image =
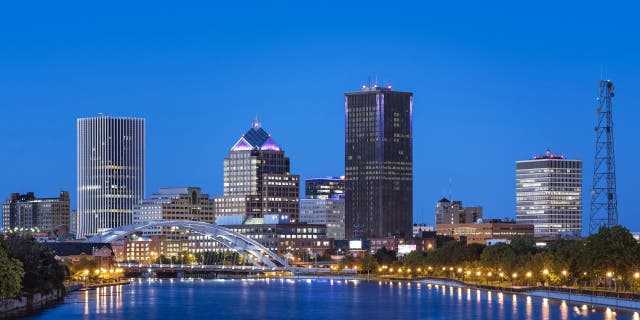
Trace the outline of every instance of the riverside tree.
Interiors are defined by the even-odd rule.
[[[55,289],[64,289],[64,281],[68,274],[68,270],[65,265],[59,263],[56,259],[51,249],[38,243],[33,236],[29,235],[15,234],[10,234],[2,239],[2,246],[9,249],[7,253],[9,257],[18,260],[22,263],[24,272],[22,279],[22,292],[27,294],[42,293],[48,293]]]
[[[22,278],[24,274],[21,261],[9,257],[7,253],[7,248],[0,245],[0,280],[0,299],[15,298],[20,294]]]

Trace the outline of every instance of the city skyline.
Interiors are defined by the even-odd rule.
[[[596,7],[561,4],[545,14],[549,23],[541,26],[535,13],[521,22],[486,11],[484,17],[498,22],[469,30],[475,14],[464,11],[450,23],[436,16],[432,22],[404,22],[396,28],[392,22],[380,32],[388,38],[389,47],[367,56],[374,35],[369,35],[356,23],[340,19],[330,30],[344,29],[344,34],[329,40],[317,20],[300,24],[298,30],[288,30],[285,22],[267,26],[266,32],[273,31],[273,43],[251,37],[245,28],[236,35],[249,40],[246,44],[225,36],[210,38],[197,30],[204,20],[195,13],[178,10],[177,15],[183,20],[195,14],[194,20],[181,26],[165,40],[150,37],[147,29],[116,41],[103,28],[118,13],[107,10],[85,31],[79,30],[66,36],[58,45],[51,42],[56,33],[74,28],[73,20],[39,33],[27,28],[5,36],[0,62],[5,72],[0,78],[5,120],[18,118],[25,109],[31,110],[29,121],[16,121],[1,127],[0,134],[11,157],[1,160],[4,168],[30,168],[8,173],[0,183],[0,194],[7,198],[13,191],[50,195],[68,189],[75,204],[74,119],[104,112],[109,115],[145,117],[148,121],[147,192],[164,187],[195,185],[208,194],[222,194],[222,160],[227,150],[226,141],[233,141],[257,112],[294,161],[291,170],[306,178],[343,174],[343,92],[356,90],[371,77],[400,90],[415,92],[414,129],[414,195],[423,195],[426,201],[414,202],[414,222],[433,222],[433,203],[448,193],[451,178],[453,197],[471,205],[482,204],[488,217],[515,217],[514,161],[531,157],[549,148],[583,161],[583,230],[588,223],[587,213],[594,152],[595,99],[601,74],[616,83],[614,106],[620,223],[634,230],[640,229],[640,223],[629,200],[639,173],[633,170],[635,160],[640,156],[634,140],[640,133],[634,123],[640,112],[634,107],[640,99],[636,45],[628,42],[639,29],[623,17],[608,23],[613,34],[599,28],[592,20]],[[124,17],[118,31],[142,27],[133,19]],[[38,145],[38,150],[13,143],[20,138]],[[323,133],[311,143],[300,132]],[[198,147],[199,156],[187,157],[185,153]],[[332,156],[316,160],[318,149]],[[553,25],[570,23],[575,26],[557,30]],[[83,41],[86,32],[95,32],[97,37]],[[634,11],[615,9],[619,17]],[[607,45],[593,45],[606,35]],[[312,19],[327,13],[327,9],[312,14]],[[24,25],[9,17],[2,22]],[[329,12],[332,17],[345,18],[342,13]],[[469,22],[458,27],[455,23],[469,18]],[[140,38],[149,48],[135,45]],[[150,19],[150,26],[157,26],[161,21]],[[218,61],[230,61],[225,69]],[[423,32],[436,25],[434,32]]]

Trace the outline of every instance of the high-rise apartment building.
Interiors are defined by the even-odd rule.
[[[362,91],[345,93],[345,163],[346,183],[345,187],[346,227],[346,238],[377,237],[391,234],[403,234],[408,237],[412,234],[413,213],[412,111],[413,103],[413,93],[393,91],[390,87],[379,87],[375,85],[371,87],[363,86]]]
[[[474,223],[483,217],[483,211],[481,206],[463,207],[462,201],[451,201],[447,198],[443,198],[437,202],[435,211],[436,225],[436,230],[438,225],[445,224],[455,224]]]
[[[6,232],[17,229],[36,229],[43,233],[47,233],[51,236],[68,236],[70,220],[70,199],[68,191],[61,191],[59,197],[55,198],[36,198],[34,192],[29,192],[25,194],[13,193],[2,205],[2,230]]]
[[[145,190],[145,119],[137,118],[100,116],[90,118],[82,118],[77,120],[77,140],[78,218],[77,238],[83,238],[121,226],[133,223],[133,206],[144,198]]]
[[[329,177],[323,178],[305,179],[305,199],[320,199],[339,198],[344,196],[345,190],[345,176],[341,177]]]
[[[244,219],[259,218],[264,218],[265,215],[274,214],[285,216],[292,222],[297,222],[299,218],[299,200],[300,184],[299,175],[294,175],[290,173],[289,159],[281,148],[262,127],[259,120],[255,119],[252,126],[233,146],[224,162],[224,179],[223,196],[215,196],[216,217],[232,216],[236,217],[240,216]]]
[[[516,162],[516,219],[517,223],[534,225],[534,233],[536,237],[574,236],[580,236],[582,229],[582,162],[578,160],[570,160],[554,154],[547,150],[543,155],[531,159]]]

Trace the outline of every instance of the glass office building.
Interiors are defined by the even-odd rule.
[[[77,212],[78,220],[76,237],[81,238],[133,223],[133,206],[143,199],[145,192],[145,119],[139,118],[113,117],[101,115],[97,117],[77,119],[77,171],[78,201]]]
[[[578,160],[570,160],[558,155],[552,154],[548,149],[545,154],[533,158],[532,160],[516,161],[516,217],[517,223],[534,225],[534,236],[539,237],[580,236],[582,229],[582,162]]]
[[[371,87],[363,86],[362,91],[345,93],[345,171],[346,175],[345,196],[345,226],[347,238],[378,237],[393,234],[403,234],[408,237],[412,234],[413,214],[412,110],[413,93],[393,91],[390,87],[380,87],[376,85]]]

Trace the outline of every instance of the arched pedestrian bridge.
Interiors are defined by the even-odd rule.
[[[295,273],[307,272],[311,271],[292,267],[280,257],[254,240],[246,236],[223,227],[213,224],[202,222],[183,220],[149,220],[143,222],[124,226],[110,230],[101,234],[88,238],[85,242],[102,243],[110,243],[122,239],[127,236],[156,228],[173,227],[190,231],[207,237],[207,241],[215,241],[223,247],[242,256],[243,260],[252,264],[243,266],[216,265],[211,263],[189,264],[171,264],[171,269],[192,270],[209,270],[218,271],[231,270],[239,272],[283,271]],[[121,266],[133,266],[140,268],[158,270],[167,268],[167,264],[132,264],[122,263]]]

